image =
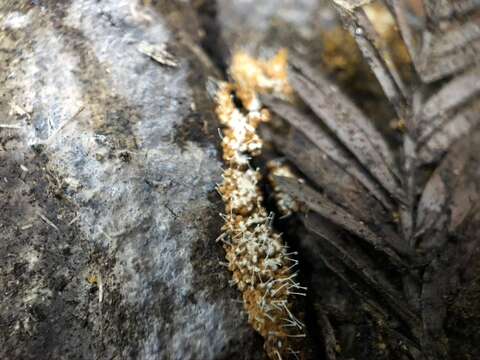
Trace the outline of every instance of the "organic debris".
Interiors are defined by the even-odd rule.
[[[172,67],[177,67],[178,65],[174,56],[174,55],[169,52],[165,44],[151,44],[143,41],[138,44],[138,50],[142,53],[148,56],[160,64],[165,66]]]

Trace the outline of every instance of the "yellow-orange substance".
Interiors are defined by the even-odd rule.
[[[266,60],[256,59],[243,52],[236,53],[233,57],[230,69],[230,73],[234,81],[236,94],[242,101],[243,106],[249,111],[258,109],[260,105],[257,97],[257,93],[274,93],[279,96],[288,97],[292,95],[293,91],[288,82],[288,75],[287,71],[288,59],[288,53],[286,49],[281,49],[272,59]]]
[[[411,61],[408,51],[400,35],[396,26],[395,19],[386,6],[379,3],[373,3],[367,5],[363,8],[366,14],[379,36],[380,44],[376,44],[381,49],[388,49],[391,53],[391,55],[384,54],[386,57],[387,61],[394,61],[399,67],[410,65]]]
[[[289,353],[294,353],[292,339],[304,337],[303,325],[291,312],[291,296],[296,294],[304,295],[304,289],[295,280],[296,274],[291,271],[297,262],[282,241],[280,234],[274,232],[271,226],[272,219],[262,205],[262,197],[258,184],[261,176],[258,171],[249,167],[249,156],[258,155],[262,147],[262,141],[256,133],[257,126],[263,121],[267,121],[269,117],[267,110],[262,110],[257,98],[257,91],[285,92],[286,87],[286,59],[282,67],[264,68],[266,62],[257,61],[243,54],[234,57],[231,72],[236,84],[221,83],[216,94],[216,113],[224,127],[222,143],[223,156],[228,167],[223,174],[223,182],[218,188],[224,202],[226,210],[222,235],[219,239],[223,242],[229,269],[233,274],[233,281],[243,294],[243,300],[250,324],[262,335],[265,341],[264,347],[269,358],[278,360],[289,357]],[[232,97],[234,89],[245,106],[245,113],[236,107]],[[271,61],[280,61],[280,56]]]
[[[361,58],[361,54],[356,44],[355,40],[348,31],[339,26],[326,31],[321,34],[323,46],[323,51],[322,55],[323,59],[323,65],[327,71],[335,74],[339,81],[347,83],[351,83],[354,77],[362,65]]]
[[[328,72],[334,73],[337,80],[349,86],[364,90],[367,84],[373,81],[365,78],[369,72],[363,61],[361,53],[357,46],[354,38],[347,30],[339,26],[326,31],[321,34],[323,49],[322,53],[323,65]],[[374,29],[378,35],[376,45],[382,53],[387,62],[393,62],[399,69],[401,73],[407,80],[411,75],[411,60],[405,45],[397,28],[394,18],[386,6],[377,2],[367,2],[361,6],[370,21]]]

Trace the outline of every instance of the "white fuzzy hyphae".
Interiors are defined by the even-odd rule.
[[[262,205],[262,197],[258,184],[261,176],[258,170],[250,168],[249,163],[250,156],[258,155],[262,147],[262,141],[256,133],[256,129],[260,122],[269,120],[268,112],[260,109],[255,86],[251,87],[251,78],[243,76],[242,69],[232,69],[234,79],[243,84],[233,84],[221,83],[215,96],[217,116],[224,127],[222,142],[223,156],[228,167],[223,174],[223,181],[218,188],[224,202],[226,210],[222,236],[218,239],[223,242],[229,269],[233,274],[233,282],[243,294],[244,305],[251,324],[265,338],[265,350],[271,359],[281,359],[295,353],[292,339],[305,337],[303,330],[304,326],[292,313],[291,295],[304,295],[305,288],[300,286],[295,280],[296,274],[291,271],[297,262],[288,251],[279,234],[273,231],[271,224],[272,218]],[[264,80],[269,79],[255,60],[241,61],[246,66],[250,66],[247,73],[261,75]],[[273,90],[288,87],[284,80],[272,78],[262,82],[269,84]],[[245,115],[235,106],[232,96],[234,89],[248,111]],[[275,71],[279,72],[278,63]]]

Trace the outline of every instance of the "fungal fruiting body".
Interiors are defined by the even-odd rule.
[[[256,94],[261,93],[273,93],[277,96],[288,100],[293,95],[293,90],[288,82],[288,75],[287,71],[288,59],[288,54],[285,49],[281,49],[272,59],[266,61],[253,58],[247,54],[242,52],[238,52],[233,56],[230,71],[232,77],[235,85],[235,93],[241,100],[244,107],[249,111],[258,110],[261,105]]]
[[[265,349],[270,359],[280,359],[288,357],[289,353],[296,354],[292,345],[294,339],[304,337],[303,329],[304,325],[292,314],[292,295],[304,295],[305,289],[295,281],[296,273],[291,271],[297,262],[282,241],[281,236],[272,229],[272,217],[262,205],[262,196],[258,183],[261,177],[259,171],[250,167],[249,158],[260,153],[263,142],[255,131],[260,122],[269,121],[269,112],[262,110],[256,94],[259,89],[251,84],[252,79],[244,76],[244,70],[260,79],[271,89],[280,82],[268,77],[258,64],[243,55],[242,63],[233,61],[232,78],[243,79],[241,84],[220,83],[215,96],[217,116],[224,127],[222,140],[223,158],[228,167],[223,174],[223,183],[217,187],[225,204],[223,233],[219,239],[223,242],[229,269],[233,274],[233,282],[243,294],[243,300],[250,324],[261,334],[265,341]],[[241,100],[246,110],[245,114],[236,107],[232,97],[234,92],[242,94]]]
[[[275,179],[276,176],[286,177],[290,178],[294,178],[300,181],[288,165],[279,160],[270,160],[267,164],[268,174],[268,178],[269,182],[272,187],[273,191],[273,195],[278,209],[281,214],[286,217],[294,213],[299,212],[301,207],[299,202],[295,199],[289,194],[284,191]]]

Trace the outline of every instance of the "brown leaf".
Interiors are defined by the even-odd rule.
[[[472,43],[480,38],[480,24],[473,21],[457,27],[450,30],[433,39],[429,51],[430,55],[435,57],[444,55],[455,51]]]
[[[448,119],[434,131],[429,139],[424,143],[418,144],[418,160],[422,163],[428,163],[436,160],[447,151],[454,142],[466,136],[480,126],[480,103],[473,103],[460,111],[460,112]]]
[[[298,151],[298,156],[310,152],[307,146],[315,146],[319,151],[315,152],[316,156],[301,162],[311,175],[311,180],[315,182],[318,178],[318,184],[322,187],[329,183],[333,186],[337,185],[342,187],[342,183],[334,178],[339,175],[346,181],[345,188],[352,188],[359,192],[363,192],[354,181],[351,177],[357,180],[377,199],[387,208],[393,211],[392,202],[384,193],[380,187],[365,171],[356,160],[333,139],[314,120],[285,102],[269,97],[263,97],[262,100],[272,111],[285,120],[299,131],[309,140],[302,150],[300,146],[304,141],[297,142],[296,144],[290,142],[288,149],[295,148],[291,154],[294,157]],[[331,189],[333,193],[342,193],[341,189]],[[340,169],[352,176],[340,175]],[[322,182],[321,178],[329,177],[330,179]],[[360,202],[352,208],[359,208]],[[297,159],[292,162],[297,165]],[[300,140],[299,136],[294,137]]]
[[[392,153],[380,134],[358,108],[333,84],[299,60],[295,60],[294,66],[290,72],[290,80],[293,87],[304,101],[323,121],[327,126],[338,138],[393,197],[401,202],[405,202],[405,196],[396,177],[398,173]]]
[[[419,203],[417,219],[418,229],[417,237],[427,232],[431,234],[433,229],[438,233],[443,233],[442,240],[450,232],[454,231],[462,222],[480,200],[480,187],[478,183],[480,172],[478,165],[480,161],[480,132],[476,131],[464,141],[457,142],[451,149],[446,157],[432,175],[426,186]],[[433,246],[437,248],[442,244],[432,244],[428,247]],[[427,236],[430,241],[435,237]]]
[[[414,30],[411,25],[410,19],[414,16],[412,15],[413,9],[408,8],[408,2],[403,0],[389,0],[390,7],[392,8],[392,11],[395,15],[396,21],[405,44],[408,50],[410,56],[415,66],[418,61],[418,54],[419,50],[418,41],[418,34]]]
[[[450,18],[453,15],[463,15],[471,11],[480,7],[480,2],[477,0],[423,0],[424,6],[429,18],[434,19]]]
[[[457,22],[457,19],[471,11],[479,8],[478,0],[423,0],[425,13],[417,14],[417,20],[412,22],[412,13],[408,7],[407,1],[399,0],[389,0],[388,2],[396,17],[396,21],[420,78],[424,82],[429,83],[461,71],[476,63],[480,49],[480,27],[478,18],[470,17],[470,21],[463,23]]]
[[[418,130],[418,141],[423,142],[430,137],[432,133],[444,124],[446,115],[453,110],[464,104],[480,92],[480,68],[477,68],[456,77],[444,86],[423,105],[421,113],[419,116],[417,128]]]
[[[415,327],[419,327],[419,320],[408,307],[403,297],[388,281],[370,258],[358,247],[353,243],[349,243],[339,231],[319,216],[312,213],[304,217],[305,226],[324,240],[330,243],[340,254],[340,259],[368,283],[390,303],[403,320]]]
[[[344,209],[333,202],[304,183],[300,183],[294,179],[283,177],[274,177],[282,189],[293,197],[306,204],[307,207],[322,216],[369,243],[375,248],[383,252],[389,256],[392,262],[401,267],[407,266],[406,264],[393,249],[407,255],[409,251],[405,243],[396,236],[385,238],[379,235],[367,226],[364,222],[359,220],[354,217]]]
[[[336,360],[336,355],[337,341],[335,337],[335,333],[331,323],[326,313],[320,308],[320,319],[322,334],[324,339],[325,347],[325,353],[327,357],[327,360]]]
[[[457,28],[445,33],[435,34],[426,32],[424,36],[424,42],[418,60],[416,68],[423,81],[429,83],[461,71],[474,64],[477,60],[480,53],[479,24],[467,24],[462,27]]]
[[[379,47],[382,42],[379,36],[363,10],[360,9],[356,11],[343,11],[342,15],[343,22],[350,31],[363,55],[364,59],[366,60],[381,86],[386,96],[397,112],[400,118],[405,118],[406,103],[408,95],[405,87],[397,68],[387,47]]]

